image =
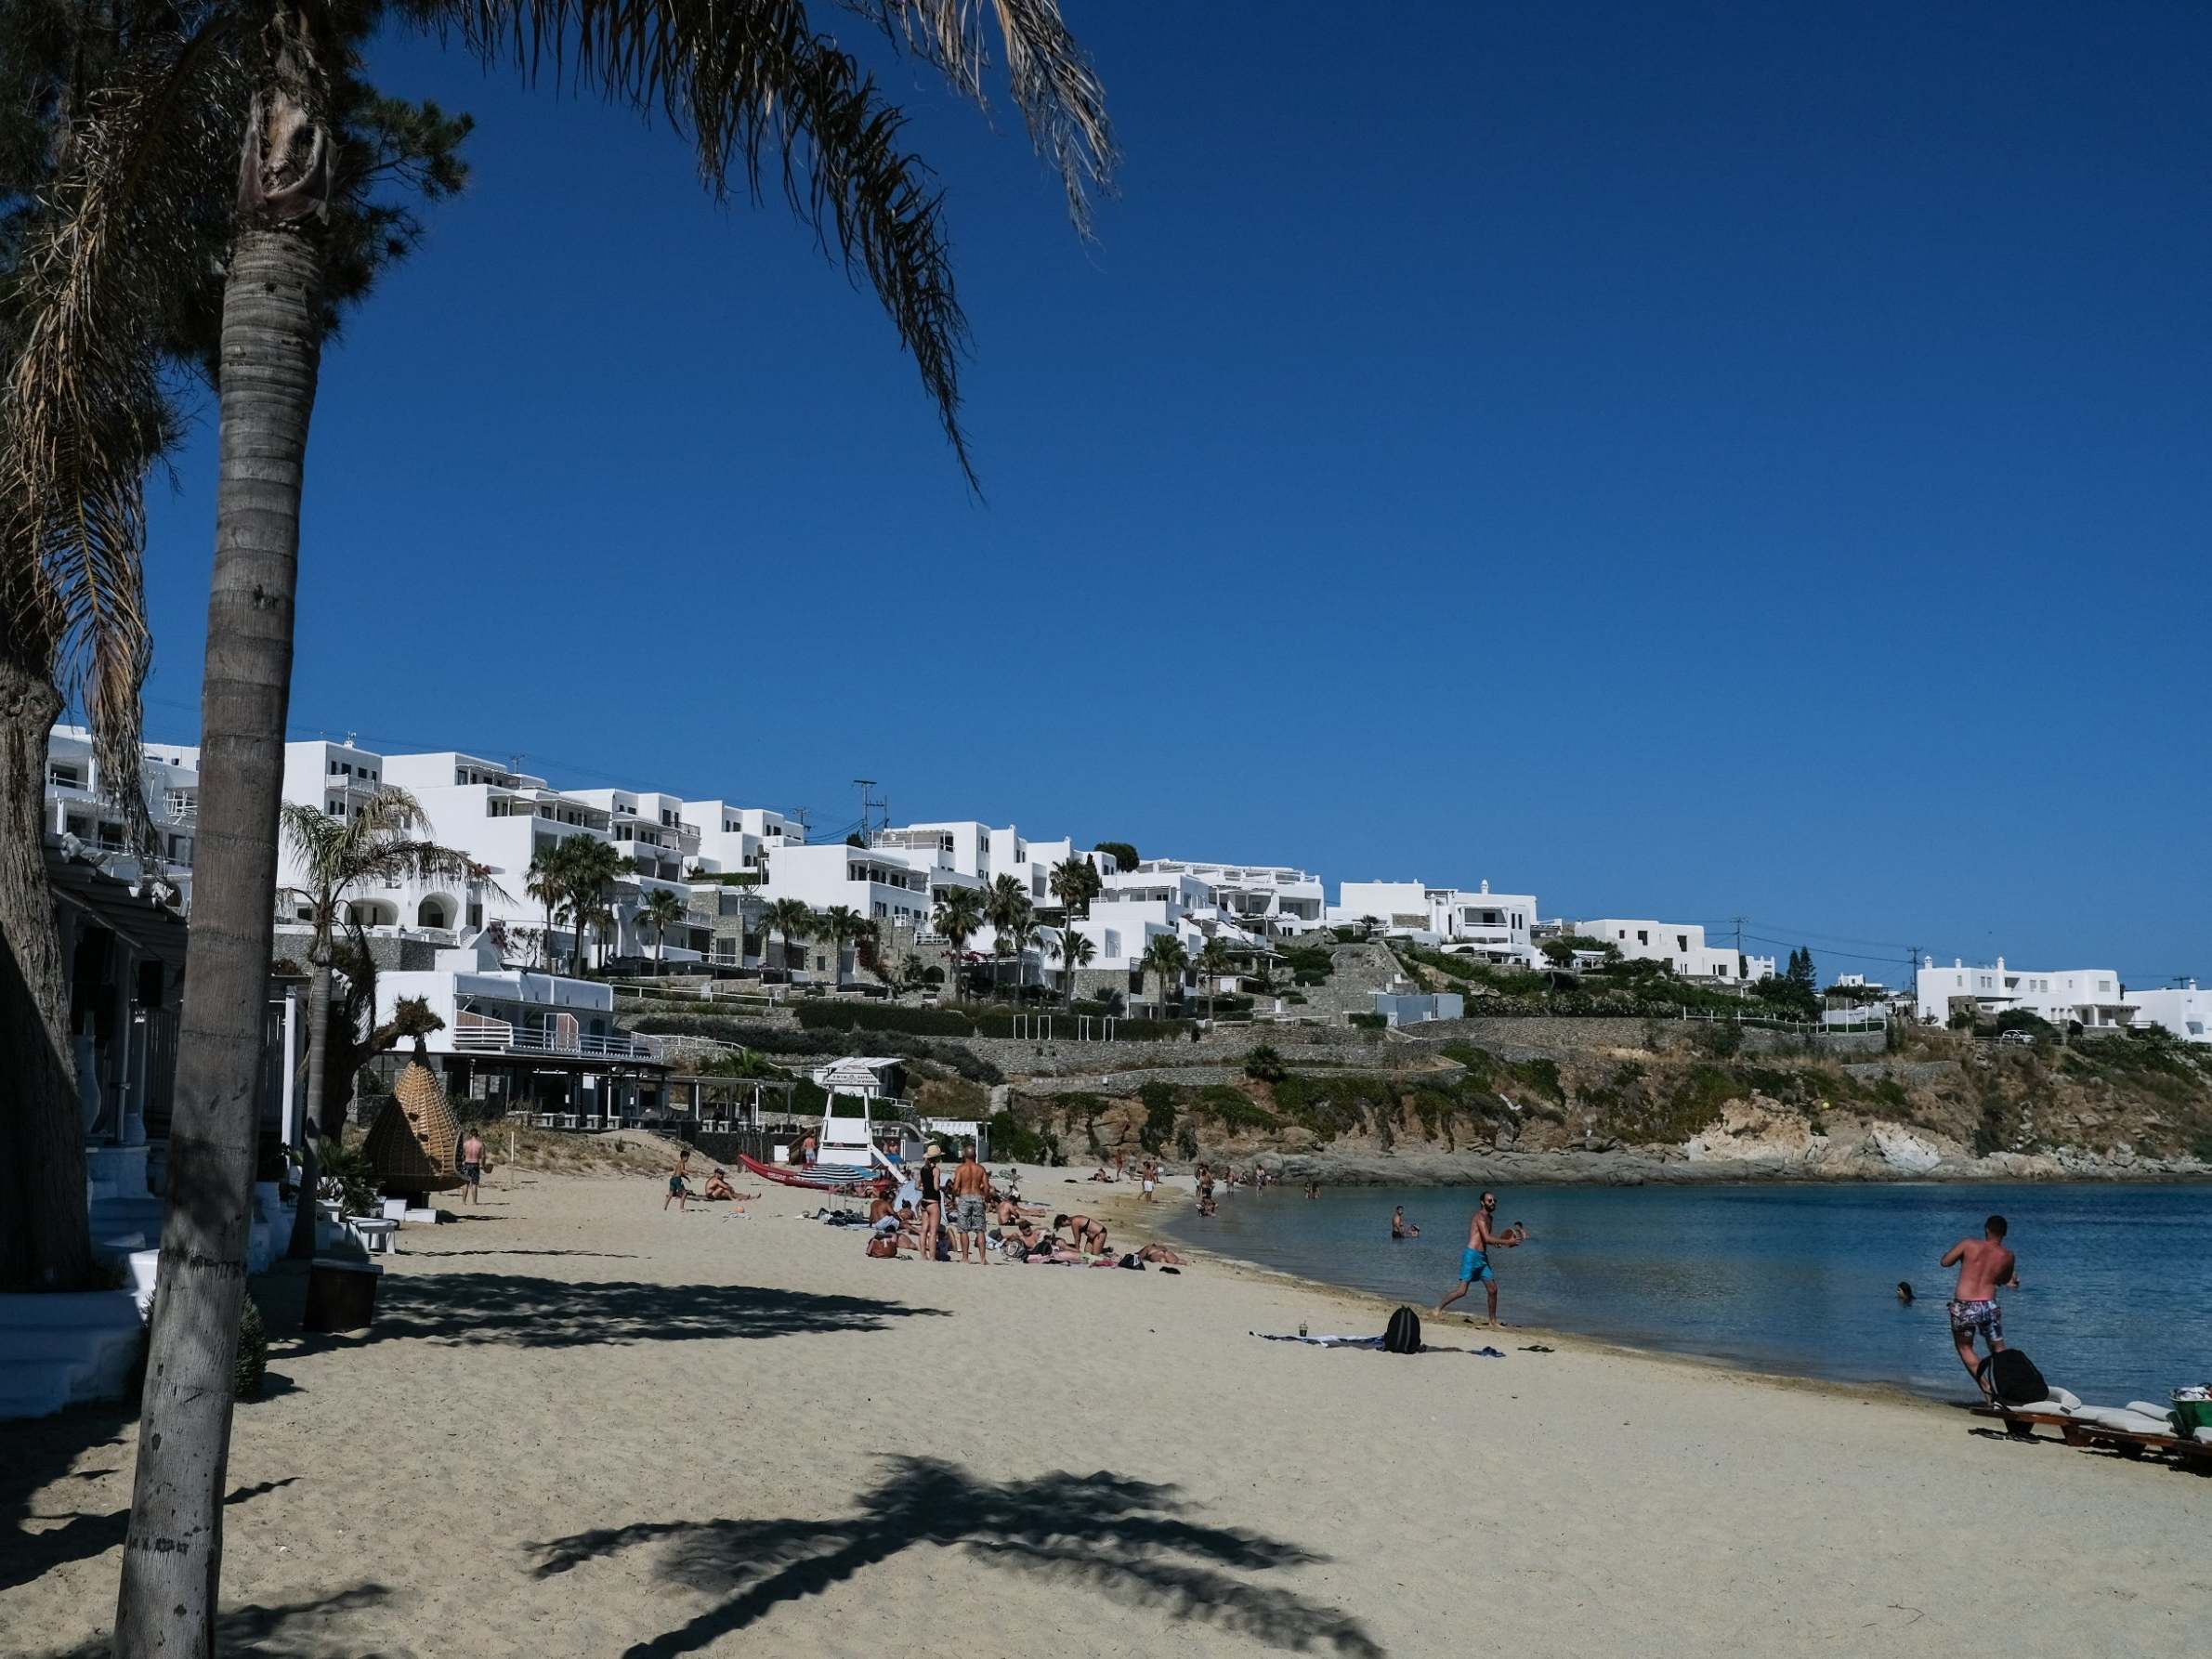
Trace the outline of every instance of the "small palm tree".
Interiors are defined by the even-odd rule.
[[[1166,1017],[1169,1004],[1169,988],[1171,978],[1178,986],[1188,962],[1188,952],[1179,938],[1170,933],[1153,936],[1140,960],[1140,967],[1158,975],[1159,982],[1159,1003],[1161,1017]]]
[[[1007,943],[1015,964],[1015,991],[1017,996],[1027,981],[1026,956],[1036,946],[1041,932],[1034,908],[1025,899],[1001,936]]]
[[[848,906],[834,906],[822,912],[818,924],[819,936],[831,945],[837,985],[842,987],[844,982],[844,951],[847,946],[857,941],[869,925],[867,920]]]
[[[655,936],[657,959],[665,965],[665,936],[668,930],[683,921],[687,912],[684,901],[667,887],[654,887],[645,895],[639,909],[638,920],[641,926],[649,926]]]
[[[1207,1018],[1210,1024],[1213,1016],[1215,986],[1219,977],[1230,971],[1232,964],[1231,953],[1226,941],[1217,934],[1209,937],[1198,955],[1196,965],[1204,982]]]
[[[817,921],[815,912],[800,899],[787,897],[775,900],[769,906],[764,921],[764,930],[771,930],[779,934],[782,941],[783,966],[787,978],[792,971],[791,955],[792,943],[808,936],[815,931]]]
[[[635,872],[635,862],[616,852],[612,845],[587,835],[575,835],[558,843],[553,856],[561,876],[567,908],[575,934],[574,965],[579,977],[586,971],[587,931],[596,924],[600,927],[603,939],[614,921],[613,895],[620,877]]]
[[[281,894],[308,908],[311,966],[306,1091],[320,1134],[326,1139],[337,1131],[326,1081],[334,940],[349,894],[365,882],[478,882],[492,897],[506,896],[465,853],[428,841],[429,821],[416,799],[405,790],[387,787],[373,794],[347,816],[334,817],[310,803],[284,802],[281,811],[281,833],[301,875],[301,884],[281,890]],[[294,1257],[313,1254],[313,1206],[306,1204],[296,1220],[291,1251]],[[306,1157],[311,1181],[314,1137],[306,1137]]]
[[[1014,925],[1019,916],[1031,905],[1022,882],[1012,874],[1001,874],[994,879],[983,898],[984,914],[994,931],[995,940],[1003,938]],[[1008,954],[994,942],[994,956],[1003,962]],[[999,975],[994,968],[994,988],[999,988]]]
[[[933,927],[950,946],[951,962],[949,986],[956,999],[961,990],[962,960],[968,941],[985,921],[983,900],[977,890],[955,885],[942,890],[933,913]]]
[[[1071,1006],[1074,999],[1075,972],[1090,963],[1095,957],[1097,947],[1090,938],[1074,931],[1064,923],[1058,932],[1052,952],[1062,966],[1064,1000]]]
[[[1103,890],[1103,882],[1094,865],[1088,859],[1076,854],[1053,867],[1049,879],[1049,889],[1059,901],[1065,921],[1072,921],[1080,916],[1087,916],[1090,901]]]
[[[556,912],[566,903],[566,879],[554,848],[534,853],[526,874],[525,893],[528,897],[543,906],[545,919],[541,955],[549,971],[553,965],[553,936]]]

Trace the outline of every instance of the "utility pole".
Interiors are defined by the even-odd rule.
[[[869,838],[870,800],[869,794],[876,780],[865,778],[855,778],[853,781],[858,790],[860,798],[859,833],[864,845]]]

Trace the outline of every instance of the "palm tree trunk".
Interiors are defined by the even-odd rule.
[[[86,1204],[85,1162],[69,1030],[69,990],[44,857],[42,820],[48,733],[63,701],[45,673],[0,653],[0,1289],[72,1289],[89,1284],[93,1274]]]
[[[320,360],[316,304],[321,257],[312,231],[253,227],[239,233],[226,283],[220,350],[217,518],[205,662],[192,948],[181,1019],[168,1171],[169,1192],[113,1639],[117,1659],[208,1659],[214,1652],[233,1369],[242,1297],[278,856],[277,837],[293,643],[301,486]]]
[[[325,1102],[333,973],[329,938],[320,932],[312,954],[306,1079],[301,1125],[302,1181],[287,1257],[292,1260],[312,1260],[316,1248],[318,1160],[317,1141],[324,1130]]]

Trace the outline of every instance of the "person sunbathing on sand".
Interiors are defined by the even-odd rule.
[[[704,1190],[704,1197],[710,1200],[735,1200],[737,1195],[727,1180],[725,1171],[717,1166],[713,1170]]]
[[[1139,1260],[1152,1263],[1170,1265],[1187,1265],[1189,1259],[1167,1247],[1155,1243],[1143,1246],[1135,1253]]]

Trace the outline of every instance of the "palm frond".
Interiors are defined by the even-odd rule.
[[[1090,191],[1110,191],[1118,157],[1106,108],[1104,89],[1088,58],[1068,30],[1056,0],[839,0],[846,8],[867,18],[942,72],[956,90],[988,109],[986,72],[990,58],[987,17],[997,25],[1013,97],[1036,150],[1061,176],[1071,220],[1084,237],[1091,234]]]
[[[527,82],[548,78],[556,87],[598,91],[609,99],[661,117],[693,144],[702,182],[720,200],[739,182],[758,201],[771,176],[793,211],[854,278],[870,283],[915,365],[966,478],[976,481],[961,419],[960,365],[970,337],[953,280],[941,194],[926,163],[901,147],[905,114],[880,97],[872,77],[830,35],[816,32],[803,0],[398,0],[400,15],[439,35],[455,35],[486,64],[507,60]],[[1113,158],[1098,84],[1060,20],[1056,0],[996,0],[1015,97],[1037,144],[1062,169],[1078,225],[1087,224],[1086,181],[1106,183]],[[868,0],[858,8],[910,42],[964,91],[980,92],[980,64],[970,0]]]
[[[71,702],[81,701],[92,729],[96,763],[134,843],[151,842],[140,781],[140,690],[151,655],[143,589],[144,477],[174,432],[162,383],[158,320],[204,279],[195,225],[210,179],[232,169],[236,153],[209,83],[244,85],[218,20],[187,33],[152,30],[71,124],[64,164],[40,196],[8,295],[7,336],[17,350],[0,397],[0,606],[13,650],[51,675]]]

